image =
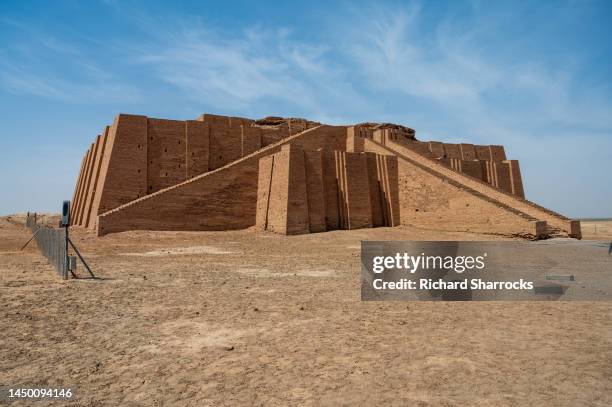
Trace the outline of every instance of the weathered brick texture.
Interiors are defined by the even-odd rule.
[[[94,172],[95,163],[99,158],[98,153],[100,146],[100,141],[101,137],[98,135],[95,141],[90,148],[91,152],[89,163],[85,176],[85,180],[82,199],[77,210],[77,214],[78,224],[82,226],[86,226],[85,220],[87,217],[86,208],[88,203],[90,199],[92,184],[92,180]]]
[[[579,226],[571,229],[574,222],[560,215],[521,198],[493,187],[479,180],[459,174],[438,161],[428,159],[398,143],[388,142],[386,146],[366,140],[366,150],[383,154],[393,153],[397,154],[399,164],[401,219],[402,224],[409,224],[433,229],[469,231],[530,237],[538,237],[545,229],[547,235],[569,235],[580,238]]]
[[[307,151],[293,143],[283,147],[280,152],[260,159],[259,170],[257,214],[256,219],[258,228],[284,234],[299,234],[337,229],[350,229],[367,228],[375,226],[391,226],[399,224],[399,207],[397,183],[397,161],[395,157],[387,157],[369,153],[356,153],[336,151],[323,155],[322,151]]]
[[[436,229],[474,231],[507,235],[537,236],[541,234],[580,236],[580,224],[526,200],[518,161],[507,159],[503,146],[490,146],[417,141],[411,128],[390,124],[364,123],[352,126],[328,126],[300,119],[267,118],[259,121],[244,118],[205,114],[194,120],[179,121],[120,114],[91,145],[82,159],[71,208],[73,225],[91,228],[101,234],[136,229],[171,230],[227,230],[254,226],[286,234],[409,224]]]
[[[287,138],[275,144],[268,146],[218,169],[202,174],[183,182],[132,201],[99,215],[97,232],[101,234],[137,229],[152,230],[225,230],[246,228],[255,225],[256,220],[258,185],[259,159],[279,151],[282,145],[290,143],[295,144],[296,148],[305,145],[318,149],[330,144],[346,143],[344,129],[331,126],[320,126]],[[342,140],[336,140],[336,136],[342,134]],[[276,197],[274,189],[271,196]],[[274,205],[273,198],[269,205]]]
[[[77,183],[71,204],[71,223],[74,225],[78,225],[77,217],[77,209],[81,200],[81,198],[86,169],[89,160],[90,150],[88,149],[85,154],[82,160],[81,168],[77,179]]]
[[[104,155],[108,137],[108,126],[99,142],[98,150],[93,164],[92,175],[89,193],[85,204],[84,217],[82,223],[83,226],[88,227],[92,225],[95,221],[94,219],[96,216],[92,214],[92,212],[97,213],[94,208],[93,208],[96,194],[100,185],[100,176],[102,160]]]
[[[322,149],[315,151],[304,151],[304,165],[306,177],[306,190],[308,209],[309,232],[321,232],[326,230],[325,209],[325,195],[323,179],[323,160]]]

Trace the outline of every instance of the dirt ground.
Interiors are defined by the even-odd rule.
[[[607,240],[612,241],[612,219],[608,220],[595,220],[581,221],[581,228],[584,239],[597,240]]]
[[[0,218],[0,385],[57,387],[76,386],[74,405],[150,406],[265,405],[540,406],[612,406],[612,305],[608,302],[360,302],[360,240],[493,240],[491,236],[418,230],[406,227],[333,232],[287,237],[253,231],[185,233],[163,232],[128,232],[99,238],[77,231],[72,236],[101,280],[60,280],[33,244],[19,253],[30,233],[14,219]]]

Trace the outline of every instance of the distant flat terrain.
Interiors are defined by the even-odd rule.
[[[77,385],[77,405],[191,406],[242,405],[569,406],[610,406],[612,302],[360,302],[360,240],[499,240],[489,235],[429,231],[406,227],[337,231],[288,237],[249,230],[225,232],[128,232],[98,237],[78,230],[72,236],[102,281],[62,281],[33,244],[20,253],[18,249],[31,235],[16,218],[0,220],[0,385]],[[18,401],[15,406],[34,405]]]
[[[612,219],[590,220],[581,220],[581,223],[583,239],[588,240],[612,240]]]

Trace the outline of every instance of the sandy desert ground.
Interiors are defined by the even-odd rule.
[[[60,280],[33,244],[20,253],[18,249],[30,236],[17,218],[0,218],[0,385],[57,387],[76,386],[76,399],[68,404],[85,406],[328,405],[481,406],[612,406],[612,305],[608,302],[453,302],[361,302],[359,296],[360,240],[493,240],[491,236],[418,230],[407,227],[334,232],[288,237],[251,231],[203,233],[131,232],[98,237],[75,231],[73,238],[102,280]]]
[[[583,233],[583,239],[595,240],[612,241],[612,219],[608,219],[606,220],[585,220],[581,221],[582,235]]]

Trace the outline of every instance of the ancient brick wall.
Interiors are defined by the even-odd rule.
[[[356,125],[347,127],[347,136],[351,136],[363,138],[373,138],[373,136],[374,128],[367,126],[363,125]]]
[[[457,144],[444,143],[443,145],[445,156],[445,157],[453,159],[453,158],[457,159],[461,159],[462,158],[461,153],[460,146],[461,145]]]
[[[336,155],[335,151],[324,151],[322,153],[322,164],[323,174],[322,176],[323,182],[325,213],[325,222],[326,230],[335,230],[340,228],[340,214],[339,210],[340,202],[340,196],[339,189],[336,166]]]
[[[148,119],[144,116],[122,115],[117,117],[110,129],[106,148],[107,154],[103,157],[101,171],[103,181],[99,195],[95,198],[99,213],[107,211],[146,195],[148,190],[153,190],[147,186],[148,177],[148,165],[154,166],[159,165],[155,160],[152,164],[148,161],[147,132]]]
[[[481,180],[505,192],[512,193],[524,199],[524,194],[518,161],[514,160],[514,164],[508,164],[503,146],[482,146],[465,143],[459,144],[443,143],[434,141],[422,142],[403,139],[390,140],[406,147],[426,157],[436,159],[450,168],[458,172]],[[386,139],[378,137],[374,140],[386,146]]]
[[[87,223],[83,223],[82,226],[94,228],[97,221],[97,217],[104,183],[106,179],[108,164],[110,157],[109,149],[111,136],[112,126],[106,126],[105,128],[103,141],[104,143],[101,150],[100,159],[98,169],[98,173],[90,199],[91,199],[91,208],[89,211],[89,217]]]
[[[258,161],[246,159],[228,167],[206,173],[200,178],[163,190],[99,216],[98,235],[109,233],[130,230],[229,230],[246,228],[254,224],[257,184]]]
[[[372,214],[372,224],[374,227],[381,226],[397,226],[401,223],[398,185],[399,187],[398,170],[398,162],[397,157],[389,155],[382,155],[369,152],[366,154],[371,206]]]
[[[100,179],[102,163],[108,140],[109,127],[107,126],[103,135],[99,142],[100,142],[97,153],[93,162],[93,166],[91,176],[91,180],[90,189],[88,193],[87,201],[85,203],[85,208],[83,213],[82,224],[83,226],[88,227],[92,225],[95,220],[95,216],[93,214],[97,208],[95,208],[95,197],[101,185]]]
[[[275,128],[270,127],[266,128],[260,127],[261,135],[261,146],[263,147],[274,144],[290,136],[288,126],[284,126],[274,127]]]
[[[510,178],[510,182],[512,190],[511,193],[521,198],[525,198],[525,196],[522,182],[522,178],[520,170],[518,160],[507,160],[503,162],[508,166],[508,171]]]
[[[468,175],[477,179],[483,180],[483,164],[482,166],[483,161],[479,160],[461,160],[461,173]]]
[[[210,151],[209,166],[209,170],[214,170],[240,158],[242,149],[242,121],[237,119],[232,122],[232,118],[225,116],[206,114],[197,119],[204,122],[207,128],[208,132]]]
[[[299,147],[305,145],[317,150],[329,145],[346,145],[345,127],[327,126],[319,126],[298,134],[266,147],[221,168],[205,173],[173,186],[137,199],[99,215],[98,234],[103,234],[135,229],[152,230],[225,230],[246,228],[256,224],[258,186],[259,159],[279,151],[283,144],[291,143]],[[270,205],[274,205],[274,200],[270,200]],[[272,190],[272,197],[277,194]],[[341,135],[341,140],[336,139]]]
[[[280,154],[284,156],[288,164],[287,179],[286,222],[286,226],[285,234],[301,234],[309,232],[309,211],[307,195],[307,186],[305,162],[303,150],[294,144],[288,144],[282,147]]]
[[[352,127],[347,128],[346,149],[347,152],[364,152],[364,137],[355,134],[355,129]]]
[[[152,193],[176,184],[186,179],[186,147],[187,143],[186,136],[186,123],[183,121],[171,120],[153,119],[149,118],[143,131],[146,147],[146,159],[148,162],[146,168],[146,175],[147,193]]]
[[[288,165],[287,161],[281,163],[276,161],[277,156],[273,154],[259,159],[258,178],[258,190],[256,212],[256,223],[262,230],[270,230],[285,234],[286,229],[286,206],[288,186],[282,184],[284,179],[288,183]]]
[[[368,173],[367,166],[367,159],[365,154],[355,153],[348,153],[341,151],[337,151],[337,167],[340,191],[340,195],[344,197],[344,201],[340,208],[344,210],[341,217],[341,224],[343,229],[355,229],[372,227],[372,213]]]
[[[280,151],[272,155],[260,159],[258,179],[258,187],[256,220],[258,228],[282,234],[301,234],[309,232],[309,210],[307,198],[307,186],[304,151],[290,143],[282,147]]]
[[[185,121],[186,130],[185,128],[186,139],[185,141],[186,159],[185,164],[186,170],[186,174],[185,178],[188,179],[208,171],[209,169],[210,147],[210,141],[207,131],[207,127],[198,121]]]
[[[350,229],[367,228],[375,226],[393,226],[399,224],[399,207],[397,183],[397,158],[390,156],[381,156],[370,153],[355,153],[340,151],[327,152],[302,150],[295,142],[283,147],[280,152],[260,159],[259,167],[258,198],[256,220],[259,229],[272,231],[283,234],[298,234],[337,229]]]
[[[73,208],[73,224],[94,228],[97,215],[104,213],[141,197],[172,186],[208,171],[216,169],[255,152],[268,143],[289,137],[289,126],[265,128],[252,126],[253,120],[241,118],[203,114],[198,120],[181,121],[150,118],[142,116],[120,114],[111,127],[106,128],[104,139],[97,139],[85,155],[75,190]],[[325,146],[328,139],[314,141]],[[295,128],[299,129],[300,125],[296,123]]]
[[[304,166],[306,177],[306,190],[308,213],[308,223],[310,232],[321,232],[326,230],[326,219],[325,196],[323,177],[323,154],[321,149],[317,151],[304,151]]]
[[[73,193],[73,197],[71,201],[71,205],[70,209],[71,217],[74,219],[75,210],[79,196],[81,188],[81,184],[83,176],[84,168],[89,152],[88,150],[83,157],[81,163],[74,192]]]
[[[468,231],[493,234],[533,236],[535,232],[535,218],[514,213],[484,198],[469,192],[460,185],[455,185],[447,179],[435,175],[408,161],[398,158],[399,199],[401,218],[401,224],[411,225],[429,229],[457,231]],[[386,150],[366,141],[366,150],[381,154],[388,153]]]
[[[463,143],[459,145],[460,147],[461,155],[461,159],[467,161],[476,160],[476,156],[475,149],[473,144],[469,144]]]
[[[295,140],[291,143],[305,150],[309,150],[314,151],[318,149],[322,149],[327,151],[331,151],[335,150],[342,151],[346,150],[346,127],[342,126],[321,126],[318,131],[310,133],[308,137],[304,137]]]
[[[76,216],[75,218],[78,224],[83,224],[84,214],[86,203],[89,199],[89,193],[91,186],[91,181],[93,170],[95,160],[96,161],[99,145],[100,137],[99,134],[96,138],[95,142],[91,144],[89,151],[89,156],[87,165],[84,172],[83,189],[82,196],[80,200],[76,209]]]
[[[533,236],[544,226],[549,233],[580,235],[579,224],[526,200],[518,160],[507,160],[504,147],[417,141],[411,129],[396,125],[368,123],[352,126],[328,126],[299,119],[268,118],[258,121],[237,117],[203,115],[196,120],[176,121],[121,114],[91,145],[83,157],[72,201],[73,224],[96,229],[99,234],[136,229],[175,230],[227,230],[265,224],[264,228],[287,234],[378,226],[392,226],[405,223],[446,230],[468,230],[509,235]]]
[[[89,148],[84,155],[82,164],[80,172],[77,180],[77,184],[74,195],[73,201],[71,204],[71,223],[78,226],[78,209],[82,201],[82,196],[84,193],[84,187],[87,170],[91,154],[91,148]]]
[[[436,158],[440,158],[444,157],[444,150],[443,143],[434,141],[430,141],[431,142],[428,142],[429,146],[429,150],[433,153]]]
[[[386,215],[383,201],[384,193],[383,189],[385,184],[384,180],[380,177],[380,164],[379,155],[374,153],[369,152],[365,154],[366,160],[369,193],[370,201],[372,226],[377,227],[384,226]]]
[[[252,153],[262,148],[262,134],[263,132],[260,128],[251,126],[250,124],[242,124],[241,127],[241,153],[243,157]]]
[[[366,140],[366,151],[397,153],[400,164],[400,196],[402,223],[410,222],[411,217],[418,219],[422,212],[441,212],[437,215],[441,221],[438,228],[446,228],[454,224],[457,230],[475,230],[485,233],[496,233],[507,235],[535,236],[537,230],[544,230],[551,235],[568,235],[580,238],[580,227],[578,222],[571,221],[563,216],[524,199],[496,189],[482,182],[455,172],[436,161],[427,159],[397,143],[392,142],[384,146]],[[422,224],[434,229],[436,214],[422,217]],[[454,200],[442,193],[447,187],[464,198]],[[410,177],[413,171],[425,177],[423,182],[418,182],[417,177]],[[440,187],[440,193],[436,193]]]

